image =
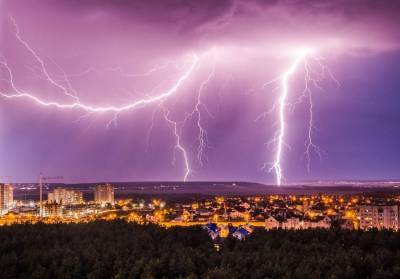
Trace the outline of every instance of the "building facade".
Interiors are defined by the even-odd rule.
[[[284,221],[280,222],[272,216],[271,216],[265,220],[265,228],[268,230],[277,229],[279,228],[288,230],[309,229],[321,228],[322,229],[329,229],[331,226],[331,219],[327,216],[313,220],[301,220],[297,217],[293,217],[285,219]]]
[[[328,217],[326,216],[322,218],[319,218],[319,220],[309,221],[303,221],[301,225],[302,227],[302,229],[314,229],[318,228],[323,229],[329,229],[331,226],[331,219]]]
[[[83,202],[83,193],[79,191],[71,190],[63,188],[57,188],[52,192],[48,193],[48,202],[50,203],[54,203],[66,205],[82,204]]]
[[[12,208],[14,202],[13,197],[13,189],[12,185],[6,184],[2,184],[1,182],[0,187],[0,215],[2,215],[8,212],[9,209]]]
[[[294,229],[292,230],[300,229],[302,228],[301,223],[299,218],[293,217],[292,218],[288,218],[283,222],[281,224],[281,228],[284,229]]]
[[[43,216],[46,217],[61,217],[63,214],[63,209],[61,204],[55,203],[47,203],[44,205]]]
[[[110,204],[114,204],[114,187],[110,184],[98,184],[100,185],[96,185],[94,189],[94,199],[96,204],[102,204],[100,205]]]
[[[273,216],[268,217],[265,221],[265,227],[267,230],[278,229],[280,226],[280,222],[276,220]]]
[[[393,205],[391,206],[387,205],[383,206],[373,205],[362,205],[359,209],[360,229],[365,230],[374,228],[381,229],[387,229],[398,230],[399,228],[398,216],[399,210],[397,205]]]

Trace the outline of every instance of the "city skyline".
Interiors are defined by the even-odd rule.
[[[339,179],[384,180],[399,179],[400,154],[398,150],[400,109],[399,88],[400,35],[396,28],[400,23],[396,17],[399,6],[394,0],[376,4],[353,1],[348,5],[338,4],[334,1],[307,1],[292,5],[281,2],[235,1],[209,1],[180,3],[172,1],[155,1],[150,4],[134,1],[129,4],[123,1],[86,1],[43,1],[33,4],[28,1],[0,1],[0,61],[11,69],[16,88],[49,102],[89,104],[95,109],[43,107],[30,100],[0,98],[0,175],[13,176],[13,182],[34,182],[41,172],[51,175],[62,175],[67,183],[106,181],[178,181],[185,178],[185,155],[190,166],[187,181],[246,181],[275,184],[276,173],[261,169],[264,164],[274,165],[277,143],[267,144],[280,131],[276,111],[260,116],[272,109],[280,96],[274,79],[290,68],[299,49],[311,48],[313,57],[321,58],[329,73],[313,91],[313,119],[312,140],[321,150],[322,159],[311,149],[310,171],[307,170],[306,142],[309,122],[309,107],[304,100],[293,109],[285,109],[287,133],[282,144],[282,171],[286,182]],[[173,93],[166,101],[143,105],[131,111],[96,113],[98,107],[122,107],[142,99],[153,98],[165,92]],[[304,71],[295,71],[289,80],[290,104],[296,103],[304,88]],[[0,93],[14,94],[7,67],[1,67]],[[208,137],[199,138],[203,128]]]

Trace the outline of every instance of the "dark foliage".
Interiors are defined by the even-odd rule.
[[[207,234],[199,227],[165,229],[154,225],[145,225],[129,224],[122,221],[107,222],[99,221],[90,224],[20,225],[0,228],[0,264],[1,278],[400,278],[400,233],[385,231],[373,231],[367,232],[334,230],[272,231],[256,230],[248,240],[240,241],[229,238],[222,242],[218,253]]]

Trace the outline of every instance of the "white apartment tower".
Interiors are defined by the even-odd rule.
[[[12,185],[0,183],[0,215],[2,215],[8,212],[8,210],[12,207],[13,203],[13,189]]]
[[[53,192],[48,193],[48,202],[50,203],[54,203],[66,205],[80,204],[83,203],[83,193],[79,191],[71,190],[63,188],[58,187],[53,190]]]
[[[114,187],[110,184],[98,184],[100,185],[96,185],[94,189],[94,195],[95,203],[104,205],[105,204],[114,204]]]
[[[359,212],[360,222],[360,229],[365,230],[374,228],[381,229],[386,229],[399,230],[399,223],[398,216],[399,210],[397,205],[388,206],[388,205],[383,206],[373,205],[362,205]]]

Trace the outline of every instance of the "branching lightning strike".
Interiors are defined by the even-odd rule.
[[[192,172],[188,153],[182,142],[182,131],[186,124],[192,117],[196,117],[196,124],[198,131],[198,135],[197,139],[198,143],[197,154],[197,161],[201,167],[204,163],[205,151],[208,146],[207,132],[202,122],[202,111],[204,110],[209,116],[213,117],[202,100],[202,95],[205,88],[215,74],[215,63],[213,63],[212,68],[205,80],[201,82],[197,94],[196,102],[192,111],[185,117],[183,121],[175,121],[170,118],[170,112],[166,106],[162,102],[160,106],[153,112],[151,125],[149,129],[146,150],[149,145],[149,136],[154,126],[154,117],[158,110],[161,109],[163,114],[164,119],[171,130],[175,138],[175,143],[172,163],[175,165],[176,151],[180,151],[182,155],[184,163],[184,175],[183,180],[186,181]],[[213,48],[211,53],[214,53]],[[208,52],[203,55],[206,55],[210,52]]]
[[[199,132],[198,141],[199,145],[197,155],[200,165],[203,165],[204,152],[207,146],[207,133],[201,119],[202,110],[211,115],[202,101],[202,95],[205,88],[215,72],[215,63],[206,79],[201,83],[197,94],[196,103],[192,112],[187,115],[183,121],[176,121],[170,118],[170,112],[164,103],[168,98],[177,93],[185,81],[189,79],[198,66],[203,55],[209,54],[209,51],[200,56],[195,53],[191,54],[190,61],[181,65],[173,61],[166,61],[165,63],[157,65],[144,73],[134,74],[127,74],[120,68],[111,68],[106,70],[119,71],[124,77],[143,77],[151,75],[158,71],[164,70],[173,64],[176,69],[183,71],[182,75],[175,82],[168,90],[164,90],[162,93],[149,96],[133,101],[121,106],[97,106],[84,103],[80,101],[76,90],[73,89],[71,84],[66,73],[56,62],[52,62],[62,74],[61,77],[66,86],[62,84],[50,74],[43,59],[40,56],[21,36],[19,27],[14,19],[10,17],[15,29],[15,37],[33,57],[40,66],[35,69],[41,73],[40,78],[48,82],[59,90],[66,96],[72,98],[73,102],[48,101],[36,95],[21,89],[16,84],[15,79],[11,68],[4,57],[0,57],[0,64],[6,72],[9,78],[5,80],[9,85],[12,92],[7,92],[0,91],[0,96],[6,99],[24,99],[29,100],[39,105],[47,107],[54,107],[60,109],[76,109],[84,111],[86,113],[83,117],[96,113],[113,113],[114,115],[108,124],[107,127],[113,123],[116,124],[119,114],[123,112],[137,109],[147,105],[155,104],[157,106],[156,111],[161,108],[164,119],[175,137],[174,160],[176,151],[181,152],[184,163],[184,180],[185,182],[191,173],[190,162],[188,157],[188,153],[183,144],[181,136],[182,130],[188,119],[192,117],[196,117],[196,124]],[[84,72],[73,76],[82,76],[98,69],[92,67]],[[151,128],[152,130],[155,112],[153,114]]]
[[[197,140],[198,142],[197,155],[197,159],[201,167],[204,164],[205,152],[208,146],[208,135],[207,131],[204,126],[202,120],[202,111],[205,111],[209,116],[213,118],[213,116],[202,101],[202,96],[203,92],[215,74],[215,65],[213,63],[212,68],[207,77],[200,85],[197,95],[197,101],[193,110],[189,116],[192,117],[196,117],[196,123],[198,131],[198,136]]]
[[[214,76],[216,67],[214,56],[212,67],[205,79],[201,82],[198,90],[195,104],[192,111],[181,121],[173,120],[165,103],[168,98],[176,94],[183,84],[188,80],[199,65],[201,60],[209,51],[199,56],[195,53],[191,54],[189,63],[181,65],[171,61],[158,65],[143,74],[127,74],[120,68],[110,68],[111,71],[119,71],[124,77],[142,77],[151,75],[158,71],[164,70],[172,65],[183,72],[170,88],[159,93],[144,97],[120,106],[98,106],[84,103],[80,101],[77,91],[73,89],[68,77],[73,75],[67,75],[59,65],[53,61],[52,62],[61,73],[62,82],[55,78],[58,75],[50,74],[43,59],[35,51],[20,35],[20,30],[15,20],[10,18],[15,28],[15,37],[33,57],[39,65],[37,69],[43,79],[59,90],[64,95],[71,99],[71,102],[48,101],[17,86],[12,70],[4,57],[0,57],[0,64],[8,76],[7,82],[11,88],[11,92],[0,91],[0,97],[7,99],[25,99],[45,107],[53,107],[59,109],[75,109],[84,111],[88,115],[95,113],[113,113],[113,117],[108,125],[116,122],[120,113],[137,109],[149,105],[155,105],[156,109],[153,113],[149,134],[153,128],[155,115],[160,110],[165,121],[171,131],[175,139],[173,159],[174,163],[177,150],[181,153],[184,165],[184,172],[183,181],[187,180],[192,172],[188,152],[183,143],[182,136],[182,131],[185,125],[190,119],[194,120],[198,131],[197,144],[197,159],[201,167],[206,158],[205,153],[208,146],[208,136],[202,116],[203,112],[213,117],[203,101],[203,93]],[[314,105],[312,87],[322,90],[318,82],[327,75],[339,85],[337,81],[329,70],[323,64],[320,59],[312,56],[311,50],[303,49],[293,61],[290,66],[281,76],[265,83],[263,87],[275,83],[279,83],[280,91],[277,103],[273,105],[273,110],[277,110],[279,127],[273,140],[275,144],[275,152],[273,162],[268,170],[275,172],[276,185],[281,185],[283,180],[283,170],[282,166],[286,132],[287,128],[286,117],[287,108],[292,104],[287,101],[290,93],[289,80],[303,62],[305,74],[304,81],[305,87],[297,102],[302,102],[304,98],[308,100],[309,116],[307,138],[305,145],[306,150],[307,170],[310,171],[311,153],[315,152],[321,158],[321,150],[314,142],[312,136],[314,128],[314,116],[313,111]],[[310,57],[321,70],[315,79],[314,74],[308,62]],[[87,70],[74,76],[81,76],[98,70],[92,67]]]
[[[278,133],[276,139],[277,144],[276,149],[275,159],[272,165],[271,170],[275,170],[276,180],[276,184],[281,186],[282,180],[282,150],[284,142],[285,132],[286,127],[285,118],[285,108],[287,107],[288,87],[289,89],[288,81],[290,77],[295,71],[298,65],[305,57],[307,53],[301,53],[295,60],[289,69],[282,75],[281,80],[282,91],[278,101],[278,106],[279,128]]]
[[[74,102],[65,104],[53,101],[46,101],[29,93],[23,91],[17,88],[13,80],[12,76],[12,72],[10,68],[7,63],[3,61],[1,63],[7,70],[10,77],[10,82],[12,87],[16,94],[7,94],[0,91],[0,96],[9,99],[18,99],[16,98],[24,99],[22,98],[29,99],[40,105],[45,106],[55,107],[61,109],[81,109],[88,112],[110,112],[119,113],[125,111],[131,110],[148,104],[160,102],[166,99],[172,95],[177,92],[180,87],[190,76],[196,67],[199,61],[199,57],[195,54],[191,57],[193,58],[192,63],[185,73],[182,75],[170,89],[163,93],[150,98],[140,99],[134,102],[121,106],[96,106],[84,104],[80,102]]]
[[[311,154],[314,152],[321,160],[322,156],[322,151],[315,143],[313,139],[314,121],[314,107],[312,87],[322,91],[324,89],[318,84],[327,76],[336,83],[337,87],[341,85],[339,83],[334,77],[328,68],[324,66],[320,59],[312,54],[312,50],[308,49],[302,49],[287,70],[279,77],[265,83],[264,83],[263,87],[279,82],[280,86],[280,93],[278,102],[273,105],[272,110],[262,114],[260,117],[265,115],[275,110],[278,110],[278,122],[279,127],[277,132],[272,141],[275,145],[274,163],[269,164],[265,163],[263,168],[270,164],[270,166],[269,170],[275,172],[276,185],[280,186],[284,180],[282,165],[283,149],[285,145],[285,138],[287,126],[286,119],[286,111],[289,106],[294,107],[305,99],[308,101],[308,111],[309,115],[307,133],[307,138],[305,142],[305,153],[307,164],[307,171],[310,172],[311,158]],[[289,80],[302,62],[304,65],[304,88],[300,96],[294,104],[290,104],[288,101],[289,93]],[[320,70],[314,76],[309,60],[312,60]]]
[[[123,112],[136,109],[151,104],[155,104],[162,108],[165,120],[171,128],[176,139],[176,144],[175,148],[181,152],[184,160],[185,169],[184,180],[188,178],[190,171],[190,166],[187,152],[181,141],[179,123],[169,118],[169,112],[163,104],[164,101],[176,93],[187,79],[188,80],[198,65],[201,57],[194,53],[191,56],[190,62],[183,73],[169,89],[160,94],[136,100],[121,106],[96,106],[83,103],[79,100],[75,90],[73,90],[66,74],[59,65],[53,62],[61,72],[64,80],[68,87],[65,87],[51,76],[48,71],[44,61],[27,42],[21,37],[19,28],[15,20],[11,16],[11,20],[15,28],[15,37],[35,59],[40,66],[39,69],[45,80],[58,89],[65,95],[73,99],[70,103],[66,102],[50,101],[45,100],[31,93],[21,89],[16,84],[15,79],[11,68],[4,57],[1,57],[0,64],[6,72],[9,78],[5,80],[9,85],[12,92],[7,92],[0,91],[0,96],[6,99],[27,99],[39,105],[47,107],[54,107],[60,109],[78,109],[82,110],[88,114],[95,113],[114,113],[114,116],[108,125],[116,121],[119,114]],[[169,66],[173,62],[169,62],[160,66],[159,65],[144,74],[134,76],[143,76],[151,74],[155,71],[163,69]]]

